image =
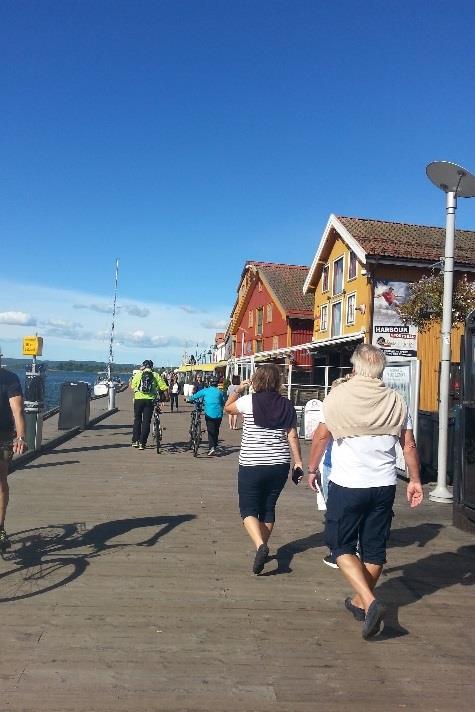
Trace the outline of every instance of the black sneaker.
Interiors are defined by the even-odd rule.
[[[257,574],[261,573],[263,569],[269,553],[269,548],[264,544],[259,546],[256,552],[255,557],[253,564],[253,573]]]
[[[371,604],[366,613],[365,620],[363,627],[362,634],[363,639],[367,640],[375,635],[379,632],[382,623],[386,612],[385,606],[375,599]]]
[[[11,543],[8,537],[4,528],[0,528],[0,552],[4,552],[5,551],[11,547]]]
[[[339,568],[337,562],[336,563],[336,558],[331,552],[330,554],[326,556],[323,558],[323,562],[328,566],[332,568],[337,569]]]
[[[365,620],[365,612],[364,608],[356,607],[352,602],[351,597],[347,597],[344,602],[345,607],[353,616],[357,621],[362,622]]]

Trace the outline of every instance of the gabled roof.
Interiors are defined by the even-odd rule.
[[[255,262],[254,264],[263,279],[268,285],[284,310],[288,316],[297,315],[313,317],[313,298],[303,294],[302,287],[309,268],[307,266],[273,263]]]
[[[374,261],[377,257],[413,263],[417,262],[426,267],[439,261],[444,254],[445,236],[445,228],[342,216],[331,214],[322,237],[315,257],[304,284],[304,295],[308,292],[314,282],[314,278],[319,266],[323,266],[333,243],[335,231],[354,253],[363,265],[369,260]],[[461,267],[475,266],[475,231],[455,230],[455,265]]]
[[[303,284],[309,268],[304,265],[291,265],[279,263],[260,262],[247,260],[242,272],[238,289],[238,296],[231,313],[230,333],[234,333],[237,326],[237,320],[241,319],[242,310],[246,308],[252,292],[259,278],[267,289],[284,317],[292,317],[313,319],[313,296],[303,294]],[[243,294],[241,294],[241,286],[247,275],[251,277]]]

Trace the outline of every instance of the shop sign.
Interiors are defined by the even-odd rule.
[[[375,282],[374,290],[373,323],[372,343],[384,351],[387,356],[398,357],[415,357],[417,353],[417,327],[410,325],[404,325],[398,313],[398,307],[406,302],[409,296],[409,282],[404,282],[384,280]]]

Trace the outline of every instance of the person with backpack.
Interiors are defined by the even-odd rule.
[[[145,360],[140,368],[131,379],[130,386],[134,393],[134,420],[132,440],[132,446],[141,450],[145,449],[150,430],[150,425],[153,413],[155,400],[160,397],[160,393],[168,391],[168,386],[162,377],[157,373],[153,371],[153,362],[150,360]]]

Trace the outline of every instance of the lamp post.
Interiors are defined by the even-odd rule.
[[[429,495],[430,500],[445,503],[451,503],[453,497],[447,487],[447,460],[448,424],[451,348],[452,307],[455,233],[455,213],[457,206],[457,197],[475,197],[475,177],[459,165],[445,161],[431,162],[426,169],[427,176],[435,185],[446,193],[446,232],[444,256],[444,268],[443,311],[441,329],[441,357],[439,391],[439,425],[437,486]]]

